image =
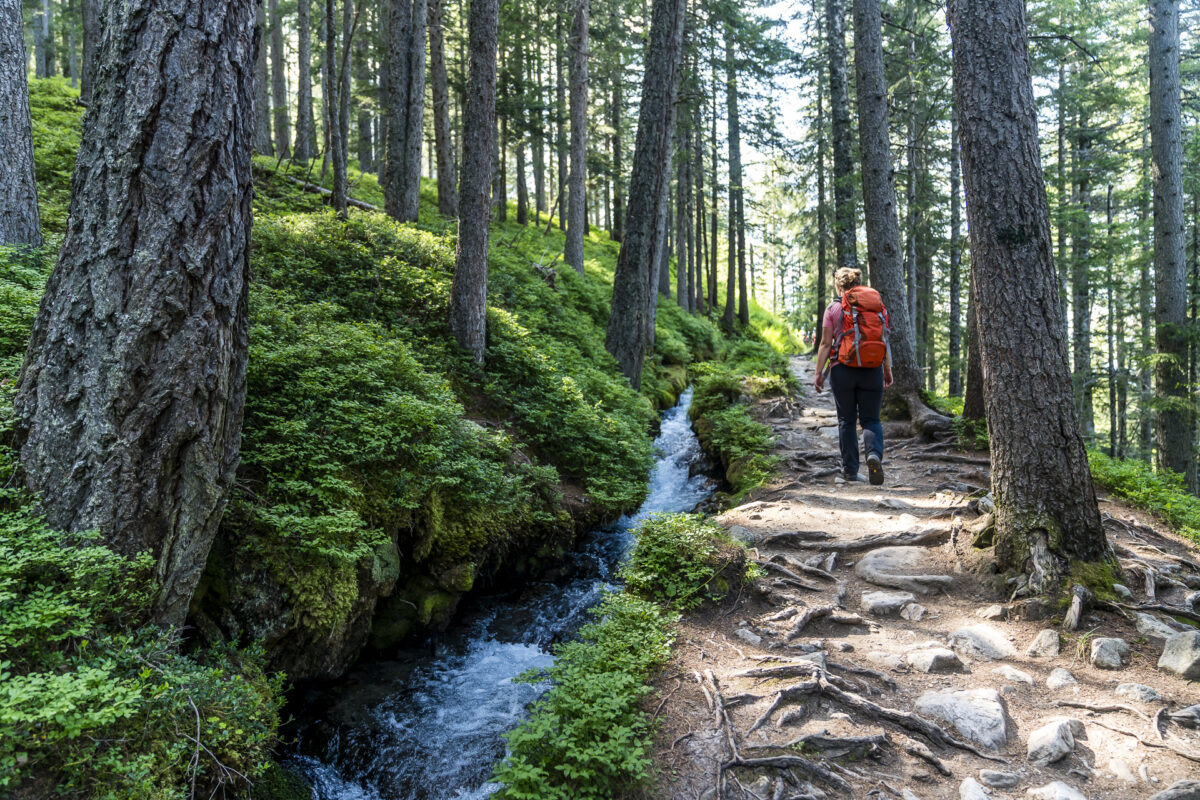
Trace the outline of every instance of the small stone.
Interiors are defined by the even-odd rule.
[[[1123,697],[1142,703],[1151,703],[1162,699],[1158,692],[1152,688],[1143,684],[1137,683],[1123,683],[1116,688],[1115,693]]]
[[[959,788],[959,794],[960,800],[990,800],[982,785],[973,778],[969,777],[962,781]]]
[[[839,641],[834,643],[832,645],[837,651],[845,653],[854,651],[854,646],[847,642],[843,642]]]
[[[1154,615],[1143,612],[1135,612],[1135,626],[1139,633],[1150,638],[1168,639],[1176,634],[1177,630]]]
[[[874,651],[867,653],[867,657],[870,661],[893,670],[899,671],[904,669],[904,660],[898,655],[882,651]]]
[[[981,660],[997,660],[1016,656],[1016,650],[1002,632],[986,624],[977,624],[956,631],[950,635],[951,646]]]
[[[797,661],[802,661],[812,663],[824,670],[827,668],[827,657],[824,651],[815,652],[797,657]]]
[[[993,788],[1008,789],[1016,787],[1020,782],[1021,778],[1016,773],[985,769],[979,772],[979,781],[985,785]]]
[[[1076,679],[1073,676],[1068,670],[1061,668],[1054,668],[1047,679],[1047,687],[1053,690],[1058,690],[1077,683]]]
[[[1200,781],[1194,780],[1181,780],[1176,782],[1166,789],[1152,796],[1149,800],[1200,800]]]
[[[1182,726],[1195,729],[1200,729],[1200,704],[1196,704],[1171,713],[1170,717],[1173,722]]]
[[[1125,600],[1133,599],[1133,592],[1126,586],[1119,583],[1113,583],[1113,590]]]
[[[975,615],[986,620],[1001,620],[1007,617],[1007,609],[1003,606],[998,604],[994,604],[977,610]]]
[[[1032,658],[1053,658],[1058,656],[1060,652],[1060,641],[1058,632],[1051,629],[1045,629],[1040,631],[1026,650],[1026,654]]]
[[[920,621],[926,613],[927,609],[923,606],[917,603],[909,603],[902,608],[900,612],[901,618],[913,622]]]
[[[754,546],[757,541],[756,535],[749,529],[743,526],[738,525],[734,525],[727,529],[728,535],[737,542],[747,546]]]
[[[751,630],[747,628],[738,628],[734,633],[735,636],[748,644],[755,646],[761,645],[762,641],[762,637]]]
[[[1027,796],[1036,800],[1087,800],[1086,796],[1073,787],[1060,781],[1055,781],[1045,786],[1027,790]]]
[[[962,736],[980,746],[992,750],[999,750],[1007,740],[1007,717],[1003,699],[994,689],[975,689],[952,692],[926,692],[919,697],[914,708],[918,714],[943,720],[953,726]]]
[[[1163,652],[1158,662],[1158,669],[1174,673],[1191,680],[1200,680],[1200,631],[1193,630],[1175,634],[1167,639]]]
[[[935,673],[959,671],[963,668],[962,662],[954,652],[943,648],[921,649],[908,653],[906,657],[910,666],[918,671],[926,673]]]
[[[863,612],[877,616],[897,616],[904,606],[916,600],[913,594],[908,592],[863,592],[860,607]]]
[[[1032,686],[1034,683],[1034,679],[1030,674],[1023,671],[1007,665],[1002,665],[992,671],[1010,681],[1026,684]]]
[[[1001,695],[1006,697],[1010,696],[1015,695],[1017,691],[1016,687],[1010,684],[1006,684],[1001,687],[999,691]]]
[[[1117,759],[1109,760],[1107,767],[1109,771],[1113,773],[1116,778],[1127,783],[1135,784],[1138,780],[1129,767],[1124,761]]]
[[[829,714],[829,719],[834,720],[842,721],[847,723],[851,723],[852,719],[849,714],[842,712],[834,712]]]
[[[1029,762],[1037,766],[1046,766],[1061,759],[1073,751],[1075,744],[1072,730],[1073,726],[1069,720],[1055,720],[1031,732],[1027,741],[1027,757]]]
[[[1122,639],[1109,637],[1092,638],[1090,660],[1096,668],[1113,670],[1122,669],[1128,662],[1130,652],[1128,644]]]
[[[920,800],[920,798],[916,795],[909,789],[902,789],[902,800]]]

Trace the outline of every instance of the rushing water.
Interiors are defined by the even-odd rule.
[[[663,416],[647,498],[637,513],[586,536],[573,556],[568,578],[533,584],[516,596],[479,598],[431,656],[430,651],[412,651],[364,666],[319,702],[323,717],[302,720],[296,754],[290,761],[313,783],[316,800],[474,800],[491,795],[498,786],[487,782],[493,764],[504,755],[503,733],[519,724],[529,703],[545,688],[512,681],[521,672],[551,664],[550,645],[572,635],[587,619],[586,611],[597,604],[632,542],[631,529],[649,513],[691,511],[712,492],[712,484],[703,475],[690,476],[691,467],[702,455],[687,418],[691,389]]]

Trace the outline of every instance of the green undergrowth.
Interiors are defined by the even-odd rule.
[[[503,786],[497,796],[503,800],[607,800],[646,786],[651,777],[653,722],[642,701],[653,690],[646,684],[669,658],[679,611],[693,609],[706,600],[718,601],[754,575],[747,572],[745,549],[728,538],[718,526],[694,514],[659,514],[645,520],[635,532],[636,544],[628,562],[620,570],[627,590],[610,595],[594,612],[596,621],[582,629],[578,640],[556,647],[553,667],[525,674],[522,679],[531,683],[550,681],[550,688],[532,705],[528,719],[507,735],[509,755],[496,766],[493,778]]]
[[[1115,459],[1098,450],[1089,450],[1088,457],[1092,476],[1095,483],[1130,504],[1147,510],[1173,527],[1181,535],[1200,545],[1200,499],[1188,492],[1181,476],[1169,471],[1156,471],[1146,462],[1135,459]]]
[[[989,438],[986,420],[972,420],[963,417],[964,397],[952,397],[921,389],[921,398],[929,407],[952,418],[952,429],[957,447],[961,450],[974,450],[985,451],[989,449]]]

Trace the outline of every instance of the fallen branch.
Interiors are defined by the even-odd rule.
[[[324,197],[328,197],[332,196],[332,191],[321,186],[307,182],[303,180],[289,175],[276,173],[280,177],[297,186],[306,192],[318,194]],[[349,206],[368,211],[379,212],[384,211],[377,206],[349,197],[345,200]]]

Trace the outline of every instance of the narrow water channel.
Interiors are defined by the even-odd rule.
[[[492,765],[504,755],[503,733],[519,724],[529,703],[545,688],[513,682],[513,678],[529,669],[551,664],[550,645],[569,637],[587,620],[587,611],[598,603],[633,541],[630,531],[649,513],[691,511],[714,490],[709,479],[689,472],[703,454],[686,416],[693,392],[688,388],[677,405],[665,413],[655,444],[657,455],[646,500],[637,512],[584,537],[571,559],[571,568],[560,581],[535,583],[516,595],[477,598],[434,650],[406,651],[362,666],[322,697],[307,698],[294,713],[301,717],[295,750],[289,761],[313,783],[316,800],[472,800],[488,797],[499,787],[488,782]]]

